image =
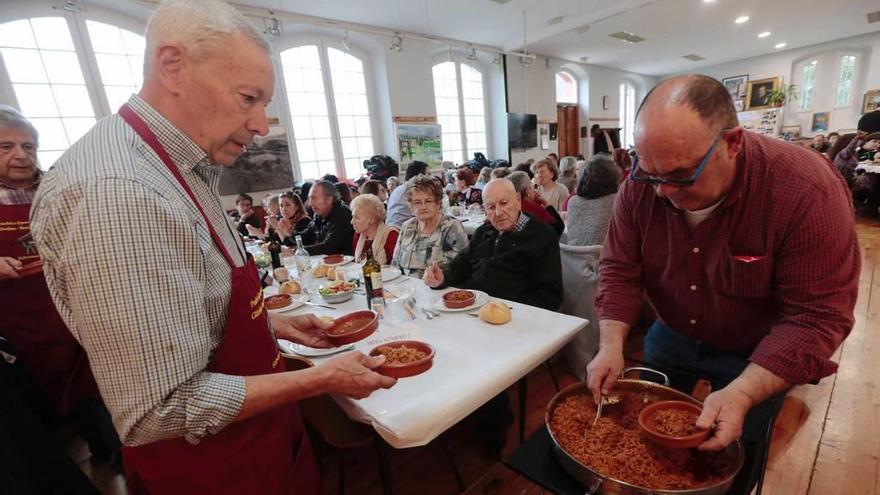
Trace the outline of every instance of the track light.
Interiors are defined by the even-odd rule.
[[[346,52],[351,52],[351,48],[348,29],[345,31],[345,35],[343,38],[341,42]]]
[[[475,48],[471,47],[467,50],[465,57],[468,60],[472,61],[476,61],[477,60],[477,56]]]
[[[391,45],[389,46],[389,50],[399,52],[403,51],[402,42],[403,44],[403,38],[399,35],[396,31],[393,37]]]
[[[267,19],[264,19],[264,34],[269,36],[278,37],[282,35],[281,27],[281,23],[278,18],[274,17],[268,18],[269,24],[266,23]]]
[[[496,65],[502,65],[502,56],[501,52],[496,52],[493,59],[492,63]]]

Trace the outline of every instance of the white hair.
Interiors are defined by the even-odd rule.
[[[351,200],[350,207],[353,213],[356,210],[361,210],[367,212],[381,223],[384,222],[386,215],[386,210],[380,199],[376,196],[372,194],[367,193],[365,194],[360,194]]]
[[[244,15],[234,7],[222,0],[164,0],[151,17],[146,28],[146,48],[144,60],[144,76],[150,73],[157,48],[165,43],[174,42],[185,46],[191,57],[198,59],[217,45],[218,41],[240,32],[269,52],[269,44]]]
[[[38,145],[39,136],[37,130],[27,118],[16,109],[10,106],[0,104],[0,129],[7,128],[17,129],[28,132],[33,137],[35,145]]]

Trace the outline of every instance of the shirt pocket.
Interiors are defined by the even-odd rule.
[[[728,253],[722,257],[715,274],[715,286],[720,293],[728,296],[751,299],[757,299],[769,297],[772,292],[772,285],[774,261],[770,255],[732,254]]]

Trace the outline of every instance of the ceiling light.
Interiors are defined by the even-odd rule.
[[[263,33],[269,36],[278,37],[282,34],[281,28],[281,24],[278,18],[273,16],[269,19],[264,19],[264,29]]]
[[[587,56],[583,56],[578,59],[582,62],[586,63],[588,61],[589,57]]]
[[[342,42],[341,42],[346,52],[350,52],[351,51],[351,47],[350,43],[349,34],[348,30],[345,31],[345,36],[343,37]]]
[[[471,47],[467,50],[465,57],[468,60],[472,61],[476,61],[477,60],[477,56],[475,48]]]
[[[704,3],[712,3],[716,0],[703,0]]]
[[[547,21],[548,26],[549,25],[554,25],[563,22],[564,18],[565,17],[561,15],[552,18]]]
[[[763,32],[762,32],[757,36],[760,38],[765,38],[770,36],[772,32],[766,31]]]
[[[748,22],[750,18],[748,17],[750,16],[740,16],[735,19],[735,23],[738,24],[742,24]]]
[[[774,48],[779,49],[783,48],[787,46],[787,43],[783,42],[779,43],[777,43],[774,47]]]
[[[389,50],[392,51],[400,52],[404,49],[402,48],[403,38],[399,35],[396,31],[393,37],[391,45],[389,46]]]
[[[608,36],[622,40],[628,43],[633,44],[645,41],[645,38],[629,32],[623,31],[610,34]]]
[[[496,65],[502,65],[502,53],[500,52],[496,52],[493,59],[492,63]]]
[[[53,9],[60,9],[68,12],[77,13],[81,12],[85,9],[75,0],[68,0],[61,4],[57,4],[52,6]]]

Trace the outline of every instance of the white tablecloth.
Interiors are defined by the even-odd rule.
[[[377,391],[366,399],[356,400],[340,397],[333,397],[350,418],[373,426],[386,441],[396,449],[425,445],[545,361],[572,339],[581,328],[587,324],[586,320],[508,301],[513,308],[513,320],[507,324],[496,327],[464,313],[445,313],[429,321],[420,311],[414,321],[382,322],[374,335],[356,344],[355,348],[366,354],[375,344],[368,343],[385,335],[409,331],[415,339],[429,342],[436,351],[433,367],[422,375],[400,379],[392,389]],[[356,293],[352,300],[338,305],[338,311],[308,306],[288,314],[298,314],[309,311],[319,315],[340,316],[349,312],[366,308],[365,295]],[[411,279],[405,282],[386,284],[392,290],[423,284],[420,280]],[[425,305],[426,288],[416,292],[419,305]],[[312,358],[317,364],[329,358]]]
[[[461,221],[464,228],[466,232],[469,236],[473,235],[474,231],[486,221],[486,216],[482,214],[481,215],[467,216],[456,217]]]

